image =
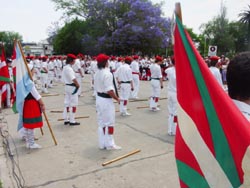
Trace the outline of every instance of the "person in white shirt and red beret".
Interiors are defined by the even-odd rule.
[[[133,82],[132,71],[129,65],[131,64],[132,60],[132,58],[130,57],[126,57],[125,59],[125,63],[119,67],[119,68],[116,72],[116,76],[119,84],[120,86],[120,110],[121,116],[128,116],[132,115],[128,113],[127,110],[128,98],[129,100],[130,92],[134,90],[133,86]]]
[[[72,65],[74,65],[76,57],[74,54],[68,54],[67,57],[66,61],[66,65],[63,68],[62,75],[62,79],[65,84],[65,92],[64,105],[65,107],[63,117],[64,115],[64,124],[67,125],[69,124],[71,126],[80,125],[80,123],[75,121],[75,115],[78,103],[78,94],[79,84],[76,78],[75,73],[72,68]]]
[[[111,72],[110,71],[108,62],[109,56],[108,56],[104,54],[99,54],[96,58],[97,62],[97,66],[98,68],[94,76],[94,87],[96,91],[97,95],[96,96],[96,106],[98,125],[99,150],[100,149],[114,150],[121,149],[121,147],[116,145],[113,136],[114,132],[115,120],[115,109],[113,99],[114,99],[119,103],[120,103],[120,99],[119,98],[116,94],[114,84],[115,83],[114,78]]]
[[[161,90],[162,88],[163,90],[163,84],[162,73],[160,65],[162,64],[163,60],[163,58],[159,56],[157,56],[155,57],[155,61],[154,63],[150,65],[151,79],[151,83],[152,93],[150,99],[150,110],[154,111],[158,111],[161,109],[157,107],[158,105],[158,101],[160,96]]]

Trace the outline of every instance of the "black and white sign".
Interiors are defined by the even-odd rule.
[[[217,50],[217,46],[209,46],[208,55],[209,56],[216,56]]]

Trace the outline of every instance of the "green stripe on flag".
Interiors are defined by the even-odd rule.
[[[213,145],[215,150],[215,156],[218,162],[227,176],[234,187],[239,187],[240,183],[239,177],[231,151],[220,122],[215,110],[215,108],[211,99],[203,77],[201,72],[195,55],[189,43],[185,33],[182,25],[178,17],[176,17],[176,21],[178,26],[181,37],[183,43],[193,72],[203,103],[206,113],[209,124],[212,137],[213,141]]]
[[[192,169],[192,168],[181,161],[180,160],[176,160],[177,165],[178,169],[183,173],[178,174],[180,175],[179,178],[189,187],[196,188],[194,187],[201,188],[208,188],[209,186],[209,185],[204,177],[199,174],[196,170]],[[193,179],[194,181],[195,178],[195,183],[198,183],[195,185]]]
[[[16,101],[15,101],[12,107],[12,109],[14,113],[18,113],[17,109],[16,108]]]
[[[1,76],[0,77],[0,81],[9,82],[10,82],[10,78],[5,77]]]

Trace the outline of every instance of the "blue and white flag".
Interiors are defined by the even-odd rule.
[[[24,54],[22,52],[21,45],[17,42],[16,41],[14,48],[15,54],[14,65],[16,69],[16,103],[15,101],[16,108],[15,108],[18,113],[19,113],[19,117],[18,130],[22,128],[22,119],[23,107],[25,98],[30,92],[34,84],[29,75],[28,68],[27,70],[28,67],[22,54]]]

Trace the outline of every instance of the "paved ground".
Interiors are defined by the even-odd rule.
[[[13,113],[10,109],[4,110],[1,115],[1,126],[6,130],[5,133],[9,133],[8,139],[10,143],[11,153],[14,155],[13,160],[6,159],[3,151],[3,147],[0,147],[0,177],[3,182],[3,188],[12,188],[17,187],[16,181],[21,180],[21,184],[29,188],[118,188],[174,188],[179,186],[178,179],[174,157],[174,137],[167,136],[167,92],[166,90],[167,82],[164,83],[164,88],[161,95],[163,99],[159,101],[161,111],[156,112],[152,112],[147,108],[148,104],[148,98],[151,92],[150,87],[150,82],[142,81],[139,94],[140,100],[129,102],[128,107],[132,116],[126,117],[121,117],[117,111],[116,116],[115,139],[117,145],[122,146],[122,150],[116,151],[107,151],[98,149],[97,140],[97,128],[95,107],[95,103],[90,86],[90,76],[86,74],[83,84],[84,96],[79,98],[79,106],[76,117],[82,116],[86,118],[77,119],[81,122],[80,126],[71,127],[63,125],[63,121],[57,121],[62,118],[63,102],[63,85],[57,83],[55,87],[50,90],[50,96],[44,96],[43,98],[46,105],[46,113],[58,143],[59,145],[55,146],[45,121],[43,126],[44,135],[42,136],[39,129],[36,130],[37,143],[44,147],[38,150],[29,150],[25,148],[25,142],[21,141],[16,131],[18,115]],[[126,154],[137,149],[141,149],[139,153],[133,155],[103,167],[102,163]],[[14,159],[17,164],[14,170],[17,174],[18,178],[13,178],[11,163]],[[116,109],[119,109],[118,104],[116,104]],[[18,174],[18,166],[21,170]]]

